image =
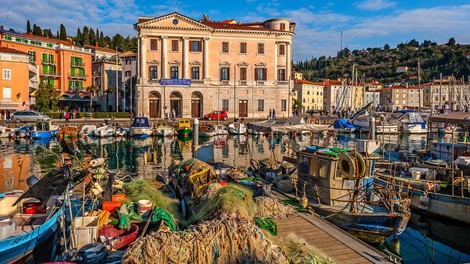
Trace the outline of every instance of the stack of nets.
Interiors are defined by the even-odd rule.
[[[161,232],[149,235],[137,241],[130,246],[126,252],[124,259],[124,263],[237,263],[252,263],[256,262],[265,263],[287,263],[287,257],[281,248],[275,244],[262,233],[260,229],[251,222],[241,218],[235,217],[231,217],[223,213],[219,218],[203,222],[197,225],[190,226],[186,232]]]
[[[282,219],[297,215],[297,210],[291,206],[283,204],[278,200],[274,198],[265,196],[259,196],[254,199],[258,209],[257,216],[260,217],[268,217],[273,218]]]
[[[197,198],[201,196],[205,191],[208,185],[215,182],[219,182],[219,178],[215,173],[211,166],[206,163],[196,159],[189,159],[179,164],[172,172],[178,179],[178,184],[182,187],[185,193],[190,193],[193,198]]]

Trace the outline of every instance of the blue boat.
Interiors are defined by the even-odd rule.
[[[333,125],[334,129],[340,132],[349,133],[351,133],[355,131],[356,130],[356,126],[352,124],[349,120],[345,119],[338,119],[334,121]]]
[[[29,125],[25,125],[18,128],[14,131],[13,137],[17,139],[18,138],[30,138],[31,134],[31,130],[32,132],[34,129],[34,127]]]
[[[144,139],[147,138],[153,134],[153,129],[150,125],[148,117],[135,117],[129,131],[130,136],[136,138]]]
[[[31,138],[35,140],[40,140],[49,139],[54,137],[57,136],[57,135],[59,131],[59,127],[53,123],[49,120],[47,121],[42,121],[36,122],[35,127],[35,128],[31,133]]]

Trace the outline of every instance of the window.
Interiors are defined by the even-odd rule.
[[[255,68],[255,80],[258,81],[265,81],[266,79],[266,72],[267,72],[266,68]]]
[[[156,39],[150,39],[150,50],[158,50],[158,40]]]
[[[202,45],[201,41],[190,41],[190,51],[193,52],[201,52],[202,50]]]
[[[11,69],[3,69],[2,79],[5,80],[11,80]]]
[[[152,79],[158,79],[157,68],[157,66],[150,66],[149,69],[149,78]],[[129,73],[130,75],[130,70]],[[127,71],[126,74],[127,76]]]
[[[230,74],[229,71],[230,73],[230,68],[228,67],[222,67],[220,70],[220,80],[230,80],[229,78]]]
[[[286,81],[286,70],[284,69],[279,69],[278,72],[278,80],[281,81]]]
[[[170,70],[171,70],[170,78],[173,79],[178,79],[179,77],[179,67],[177,66],[171,66]]]
[[[131,71],[126,71],[125,73],[125,77],[131,77]]]
[[[286,108],[287,104],[287,100],[283,99],[282,101],[281,99],[281,111],[286,111],[287,107]]]
[[[240,44],[240,53],[242,54],[246,54],[247,52],[247,43],[243,42],[241,43]]]
[[[3,97],[3,99],[11,99],[11,87],[3,87],[2,91]]]
[[[258,54],[264,55],[264,43],[258,43]]]
[[[279,55],[281,56],[285,56],[285,47],[287,46],[283,45],[279,45]]]
[[[172,40],[172,50],[173,52],[177,52],[179,49],[179,41],[177,40]]]
[[[258,111],[264,111],[264,101],[263,99],[259,99],[258,102]]]
[[[36,52],[34,51],[28,51],[28,52],[30,55],[29,62],[31,63],[35,63],[36,59]]]
[[[245,81],[247,80],[247,68],[240,68],[240,80]]]
[[[199,67],[191,67],[191,79],[195,80],[199,80]]]
[[[223,101],[222,99],[222,110],[225,111],[229,111],[229,100],[224,99]]]
[[[229,53],[229,42],[222,42],[222,53]]]
[[[280,23],[280,29],[281,31],[285,31],[285,25],[286,27],[285,23]]]

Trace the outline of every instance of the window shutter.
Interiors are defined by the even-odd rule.
[[[267,80],[267,69],[265,68],[263,68],[263,80]]]
[[[255,68],[255,73],[254,71],[255,75],[255,80],[258,80],[258,70],[259,69]]]

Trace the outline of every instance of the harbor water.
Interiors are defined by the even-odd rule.
[[[283,156],[294,156],[297,149],[313,144],[338,144],[344,146],[350,146],[354,145],[355,138],[348,136],[315,136],[311,137],[301,136],[294,137],[282,136],[241,135],[239,136],[219,136],[208,139],[200,138],[198,148],[193,147],[191,138],[166,138],[126,139],[107,138],[103,139],[89,139],[85,140],[85,146],[93,151],[97,156],[107,157],[108,163],[108,169],[134,177],[143,173],[144,163],[160,168],[169,168],[172,159],[187,159],[195,156],[200,159],[213,162],[221,162],[244,169],[249,167],[250,159],[261,160],[271,159],[281,163]],[[461,263],[470,262],[470,228],[460,224],[413,212],[407,228],[398,238],[389,238],[383,247],[398,253],[405,263]],[[0,139],[0,192],[19,189],[27,189],[26,179],[32,175],[40,176],[58,165],[61,147],[58,141],[54,139],[50,141],[40,142],[21,140]],[[384,159],[392,161],[416,159],[413,150],[421,150],[425,148],[427,141],[426,135],[378,135],[378,139],[383,144],[380,153]],[[48,261],[51,256],[40,256],[39,252],[46,252],[43,248],[34,254],[35,261]],[[197,148],[196,154],[192,151]],[[77,145],[78,149],[83,150]]]

